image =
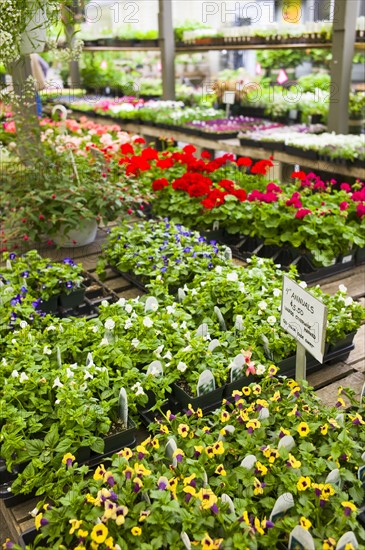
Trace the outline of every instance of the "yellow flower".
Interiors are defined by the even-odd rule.
[[[224,445],[222,441],[218,441],[212,446],[213,450],[213,454],[216,455],[220,455],[224,454],[225,448],[224,450]]]
[[[125,516],[126,516],[128,512],[128,508],[125,506],[118,506],[116,510],[116,517],[115,524],[119,526],[124,524],[125,522]]]
[[[203,509],[208,509],[212,507],[217,501],[218,499],[217,497],[210,488],[201,488],[196,494],[195,496],[201,501],[201,505]]]
[[[159,427],[160,433],[165,434],[169,434],[169,430],[167,426],[163,424],[162,423]]]
[[[146,449],[144,445],[138,445],[136,448],[136,450],[138,454],[138,459],[140,460],[145,456],[149,455],[150,454],[148,450]]]
[[[198,456],[203,452],[204,447],[200,445],[196,446],[194,446],[195,455]]]
[[[298,432],[301,437],[305,437],[310,433],[310,429],[307,423],[305,422],[301,422],[297,428],[297,430]]]
[[[81,527],[82,523],[82,520],[72,519],[70,519],[69,522],[71,525],[71,527],[69,531],[69,534],[72,534]]]
[[[116,519],[116,511],[117,507],[116,503],[106,500],[104,504],[105,509],[103,518],[104,516],[105,520],[107,520],[111,518],[114,519]]]
[[[35,520],[35,526],[37,530],[39,530],[41,526],[41,521],[43,517],[43,513],[40,513],[36,515]]]
[[[259,474],[262,474],[260,475],[265,476],[267,474],[268,470],[266,466],[261,463],[262,462],[257,461],[255,465],[255,467]]]
[[[196,478],[196,474],[194,473],[189,476],[184,478],[183,481],[184,486],[189,485],[190,485],[192,481]]]
[[[203,416],[203,412],[201,408],[198,408],[196,412],[196,414],[198,418],[202,418]]]
[[[298,481],[297,483],[297,487],[298,491],[304,491],[311,487],[311,481],[309,477],[307,477],[301,476]]]
[[[355,416],[349,415],[349,417],[351,420],[353,424],[365,424],[365,422],[362,417],[359,413],[355,413],[357,414]]]
[[[133,452],[130,448],[126,447],[117,453],[119,457],[120,456],[125,458],[128,460],[133,456]]]
[[[345,407],[346,405],[345,400],[344,402],[343,398],[339,397],[337,398],[336,407],[340,408],[338,407]]]
[[[288,379],[287,381],[287,385],[291,388],[292,388],[298,385],[296,381],[293,379]]]
[[[86,548],[83,544],[82,546],[80,545],[77,546],[73,549],[76,550],[86,550]]]
[[[88,503],[95,504],[97,499],[96,499],[89,493],[88,493],[85,498]]]
[[[115,550],[116,548],[116,546],[114,544],[114,540],[112,536],[109,536],[105,541],[105,545],[108,549],[109,550]]]
[[[232,395],[235,399],[235,397],[240,397],[242,396],[242,392],[238,390],[234,390],[232,393]]]
[[[295,416],[298,410],[298,406],[296,404],[293,409],[287,414],[288,417]]]
[[[281,395],[279,391],[275,391],[274,395],[269,399],[272,401],[279,401],[281,399]]]
[[[178,479],[174,477],[169,480],[168,487],[167,487],[170,491],[175,492],[178,484]]]
[[[274,365],[271,365],[268,370],[268,372],[269,376],[273,376],[278,372],[278,368]]]
[[[279,432],[280,436],[283,437],[286,435],[290,435],[290,430],[288,430],[282,427],[280,427]]]
[[[202,550],[218,550],[221,548],[221,544],[223,540],[224,539],[211,539],[207,532],[201,541],[201,546]]]
[[[79,537],[86,538],[88,535],[88,531],[82,530],[84,529],[79,529],[77,532],[77,536]]]
[[[247,409],[243,410],[241,410],[240,413],[240,417],[243,422],[248,422],[249,420],[249,414],[247,413]]]
[[[188,434],[190,429],[188,425],[184,424],[179,424],[178,429],[178,433],[182,436],[180,437],[186,438]]]
[[[221,465],[218,465],[215,471],[215,473],[220,475],[225,476],[227,475],[225,470],[223,464],[219,464]]]
[[[96,480],[104,479],[105,472],[106,472],[105,468],[103,464],[100,464],[96,469],[93,476],[93,479]]]
[[[312,526],[312,525],[311,521],[307,519],[303,516],[300,519],[300,524],[304,529],[309,530]]]
[[[251,390],[250,387],[246,386],[245,385],[242,389],[242,391],[243,395],[248,396],[251,394]]]
[[[151,470],[147,469],[142,463],[136,463],[135,466],[135,471],[137,475],[147,476],[151,474]]]
[[[139,520],[138,521],[142,523],[143,522],[147,519],[151,512],[148,510],[146,511],[142,511],[140,514]]]
[[[324,425],[320,427],[320,431],[322,435],[326,435],[328,432],[328,428],[329,428],[328,424],[324,424]]]
[[[108,534],[108,529],[104,524],[100,523],[100,524],[95,525],[92,530],[90,535],[92,540],[96,543],[98,544],[102,544],[106,539]]]
[[[247,428],[249,433],[251,433],[256,429],[260,428],[261,424],[259,420],[255,419],[251,420],[246,423],[246,428]]]
[[[91,550],[98,550],[99,546],[100,545],[95,542],[93,540],[90,544]]]
[[[230,420],[230,414],[226,411],[222,411],[220,417],[220,421],[222,422],[226,422]]]
[[[335,490],[333,486],[329,483],[328,483],[323,486],[322,491],[320,497],[321,500],[327,500],[332,496],[335,494]]]
[[[344,501],[340,503],[344,508],[344,512],[346,516],[349,516],[352,512],[356,512],[357,511],[357,507],[351,502],[347,501]]]
[[[292,468],[300,468],[301,464],[301,462],[294,457],[290,452],[289,454],[287,463],[288,462]]]
[[[264,491],[261,483],[259,479],[255,478],[254,479],[254,495],[255,495],[263,494]]]
[[[261,524],[260,520],[259,520],[256,516],[254,520],[254,524],[255,532],[256,530],[259,534],[264,535],[264,531]]]
[[[75,462],[75,456],[70,453],[68,453],[64,455],[62,459],[62,464],[67,465],[65,464],[70,465],[74,460]]]
[[[269,404],[266,400],[262,399],[257,399],[256,402],[256,404],[263,408],[265,407],[266,409],[269,405]]]
[[[184,492],[193,496],[197,495],[196,494],[196,489],[192,486],[189,485],[189,486],[184,487],[183,490]]]
[[[202,429],[203,432],[205,433],[209,433],[211,428],[208,426],[204,426]]]
[[[205,448],[205,451],[209,458],[212,458],[214,456],[213,447],[214,446],[210,445]]]
[[[322,550],[334,550],[336,546],[336,540],[332,538],[329,538],[323,541],[323,543]]]
[[[257,395],[261,394],[261,392],[262,390],[260,385],[256,384],[255,384],[252,389],[253,394]]]
[[[263,451],[264,456],[269,459],[269,463],[274,463],[277,457],[278,458],[279,456],[279,451],[276,449],[272,449],[269,447]]]
[[[135,536],[140,536],[142,533],[142,529],[140,527],[136,526],[131,529],[131,532],[134,537]]]

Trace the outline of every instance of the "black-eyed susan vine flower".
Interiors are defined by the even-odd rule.
[[[304,529],[309,530],[312,526],[312,522],[308,519],[303,516],[300,519],[299,523]]]
[[[357,509],[356,505],[351,502],[347,501],[340,502],[343,507],[345,516],[350,516],[352,513],[357,511]]]
[[[299,432],[300,437],[306,437],[310,432],[311,431],[309,425],[308,426],[307,422],[302,422],[298,425],[297,430],[298,434]]]
[[[301,476],[296,484],[298,491],[305,491],[311,487],[311,479],[307,476]]]

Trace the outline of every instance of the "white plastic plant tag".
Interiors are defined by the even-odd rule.
[[[128,401],[127,394],[125,388],[121,388],[119,394],[118,406],[119,410],[119,417],[122,421],[125,427],[127,428],[128,424]]]
[[[147,371],[147,375],[151,375],[155,377],[162,377],[163,375],[163,370],[162,366],[161,361],[155,360],[149,365]]]
[[[251,455],[247,455],[241,462],[240,466],[241,466],[248,470],[252,470],[254,468],[257,461],[257,459],[255,455],[249,454]]]
[[[61,368],[62,366],[61,350],[60,349],[58,345],[56,348],[56,354],[58,367]]]
[[[235,329],[241,331],[243,330],[243,317],[241,315],[237,315],[236,318],[235,325]]]
[[[357,476],[359,480],[363,483],[365,482],[365,466],[362,466],[358,468]]]
[[[233,257],[232,251],[230,247],[226,247],[226,248],[224,252],[224,256],[227,261],[231,261]]]
[[[88,368],[94,365],[93,358],[93,356],[91,352],[90,351],[87,355],[86,363],[86,367]]]
[[[339,424],[343,426],[344,424],[344,415],[343,413],[339,413],[335,418],[335,419]]]
[[[231,105],[234,104],[235,100],[235,91],[225,91],[223,95],[223,103]]]
[[[283,516],[285,512],[294,506],[294,499],[292,494],[288,492],[283,494],[277,499],[270,515],[269,520],[275,523],[275,521]]]
[[[362,461],[365,463],[365,451],[361,456]]]
[[[221,345],[218,339],[214,339],[209,343],[208,350],[211,352],[213,352],[216,348],[221,346]]]
[[[359,547],[359,545],[355,535],[352,531],[348,531],[339,539],[336,546],[336,550],[344,550],[348,544],[351,549],[351,544],[354,549],[360,548]]]
[[[235,430],[235,427],[231,425],[228,425],[223,428],[225,434],[224,436],[221,432],[218,437],[218,441],[225,441],[225,435],[229,434],[233,434]]]
[[[293,109],[289,111],[289,118],[293,120],[295,120],[297,118],[298,112],[296,109]]]
[[[216,385],[215,384],[215,380],[214,376],[210,370],[206,369],[206,370],[202,372],[199,378],[197,386],[197,395],[199,396],[204,395],[211,392],[215,390]]]
[[[12,271],[12,265],[10,260],[8,259],[6,262],[6,269]]]
[[[260,336],[262,341],[264,350],[266,357],[272,361],[273,359],[273,354],[269,347],[269,342],[265,334],[261,334]]]
[[[364,385],[363,385],[360,397],[360,402],[363,401],[365,402],[365,382]]]
[[[170,437],[165,447],[165,453],[168,458],[172,460],[172,464],[174,468],[175,467],[177,466],[177,458],[173,457],[174,453],[177,449],[178,448],[175,440],[173,437]]]
[[[333,485],[340,485],[340,475],[338,467],[329,473],[325,481],[325,483],[329,483]]]
[[[203,478],[203,486],[206,487],[208,486],[208,477],[206,472],[204,468],[202,472]]]
[[[231,366],[230,373],[230,382],[234,382],[238,380],[243,377],[243,367],[245,363],[244,357],[241,353],[234,358],[232,368]]]
[[[145,306],[145,310],[144,308],[145,313],[149,312],[150,311],[156,311],[158,308],[158,300],[153,296],[149,296],[146,301]]]
[[[221,501],[228,504],[229,512],[233,514],[235,514],[235,507],[233,502],[230,496],[225,493],[224,492],[221,496]]]
[[[218,231],[220,226],[219,221],[214,221],[213,225],[212,227],[213,231]]]
[[[198,328],[196,332],[196,337],[201,337],[203,338],[207,336],[208,332],[208,326],[205,322],[198,327]]]
[[[315,550],[315,544],[312,536],[306,528],[305,530],[302,526],[298,525],[291,531],[289,539],[288,550],[296,550],[300,549],[307,550]]]
[[[191,550],[192,548],[191,542],[186,532],[181,532],[180,536],[181,540],[183,543],[186,550]]]
[[[270,417],[269,409],[265,407],[263,407],[259,412],[258,418],[259,420],[263,420]]]
[[[181,303],[183,302],[186,297],[186,295],[185,291],[181,288],[179,288],[178,291],[178,302]]]
[[[214,312],[216,316],[219,323],[220,328],[222,331],[226,331],[227,329],[225,321],[219,307],[215,306],[214,308]]]
[[[289,451],[291,451],[296,445],[295,441],[293,437],[289,435],[285,435],[282,439],[281,438],[278,445],[278,449],[282,448],[283,447]]]

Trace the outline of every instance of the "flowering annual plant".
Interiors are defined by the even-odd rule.
[[[196,273],[205,272],[212,269],[217,265],[224,265],[225,261],[224,250],[214,242],[208,244],[206,239],[197,232],[191,231],[180,225],[176,225],[167,219],[160,222],[154,221],[140,222],[131,226],[127,224],[121,225],[112,229],[102,254],[98,260],[97,273],[102,276],[108,264],[123,272],[132,272],[141,277],[144,282],[155,282],[152,284],[171,286],[181,285],[193,278]]]
[[[346,531],[352,530],[358,541],[364,540],[365,531],[355,517],[364,497],[364,491],[355,472],[363,464],[364,422],[364,408],[338,414],[335,408],[324,407],[305,383],[301,388],[294,380],[276,378],[274,369],[261,383],[251,384],[234,393],[234,402],[217,409],[209,418],[203,416],[201,410],[190,407],[186,416],[174,416],[169,410],[163,419],[152,426],[150,435],[133,450],[126,447],[92,471],[81,470],[65,455],[65,470],[71,470],[69,492],[56,503],[39,510],[34,523],[39,532],[34,548],[40,550],[51,547],[84,548],[96,546],[101,550],[112,549],[121,550],[137,544],[141,548],[185,548],[189,544],[201,549],[256,548],[287,546],[290,532],[299,525],[308,532],[314,547],[332,549]],[[279,514],[272,511],[278,497],[284,499],[286,506]],[[340,389],[339,402],[347,392]]]

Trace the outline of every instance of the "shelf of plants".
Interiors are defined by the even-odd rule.
[[[140,299],[102,302],[97,318],[59,318],[38,313],[38,299],[51,294],[49,286],[70,288],[63,280],[79,282],[80,269],[67,259],[55,276],[44,275],[44,261],[31,252],[22,257],[6,253],[1,292],[11,300],[2,301],[2,318],[12,319],[2,329],[1,349],[3,385],[1,443],[1,489],[5,504],[9,505],[35,493],[54,501],[37,515],[35,524],[41,535],[34,548],[76,544],[80,537],[110,547],[107,536],[122,547],[137,537],[140,543],[153,540],[156,548],[173,544],[179,549],[181,530],[195,541],[223,539],[218,544],[252,545],[287,544],[289,532],[299,524],[309,529],[317,543],[331,537],[339,538],[350,526],[360,541],[365,533],[356,517],[364,496],[355,474],[363,453],[362,406],[351,399],[354,409],[342,412],[321,406],[312,391],[278,375],[275,364],[295,350],[295,342],[279,328],[282,272],[272,261],[253,257],[247,268],[237,268],[225,256],[226,250],[177,224],[153,220],[130,227],[124,225],[113,229],[97,269],[101,275],[107,262],[148,278],[149,295]],[[113,466],[107,460],[106,437],[118,422],[120,388],[126,388],[131,419],[138,423],[138,410],[145,411],[147,403],[160,419],[150,436],[132,452],[134,438],[132,425],[113,449],[129,446],[113,457]],[[327,336],[329,345],[343,345],[339,341],[359,328],[365,309],[351,299],[342,286],[333,298],[322,293],[318,286],[310,291],[325,302],[329,309]],[[199,375],[207,368],[214,376],[216,390],[196,396]],[[290,493],[290,504],[283,517],[272,511],[276,500],[282,492]],[[327,529],[323,513],[344,518]],[[154,531],[156,514],[162,514],[163,530]],[[182,284],[177,300],[169,293],[171,286]],[[234,401],[221,407],[219,394]],[[202,410],[218,409],[212,416],[202,417]],[[194,483],[177,480],[188,472]],[[338,397],[338,408],[344,407],[343,395]],[[105,465],[93,469],[92,464],[99,461]],[[283,464],[287,464],[287,473],[283,478]],[[241,447],[233,451],[233,440]],[[334,480],[346,478],[346,485]],[[186,410],[185,418],[176,412]],[[237,494],[237,482],[243,489]]]

